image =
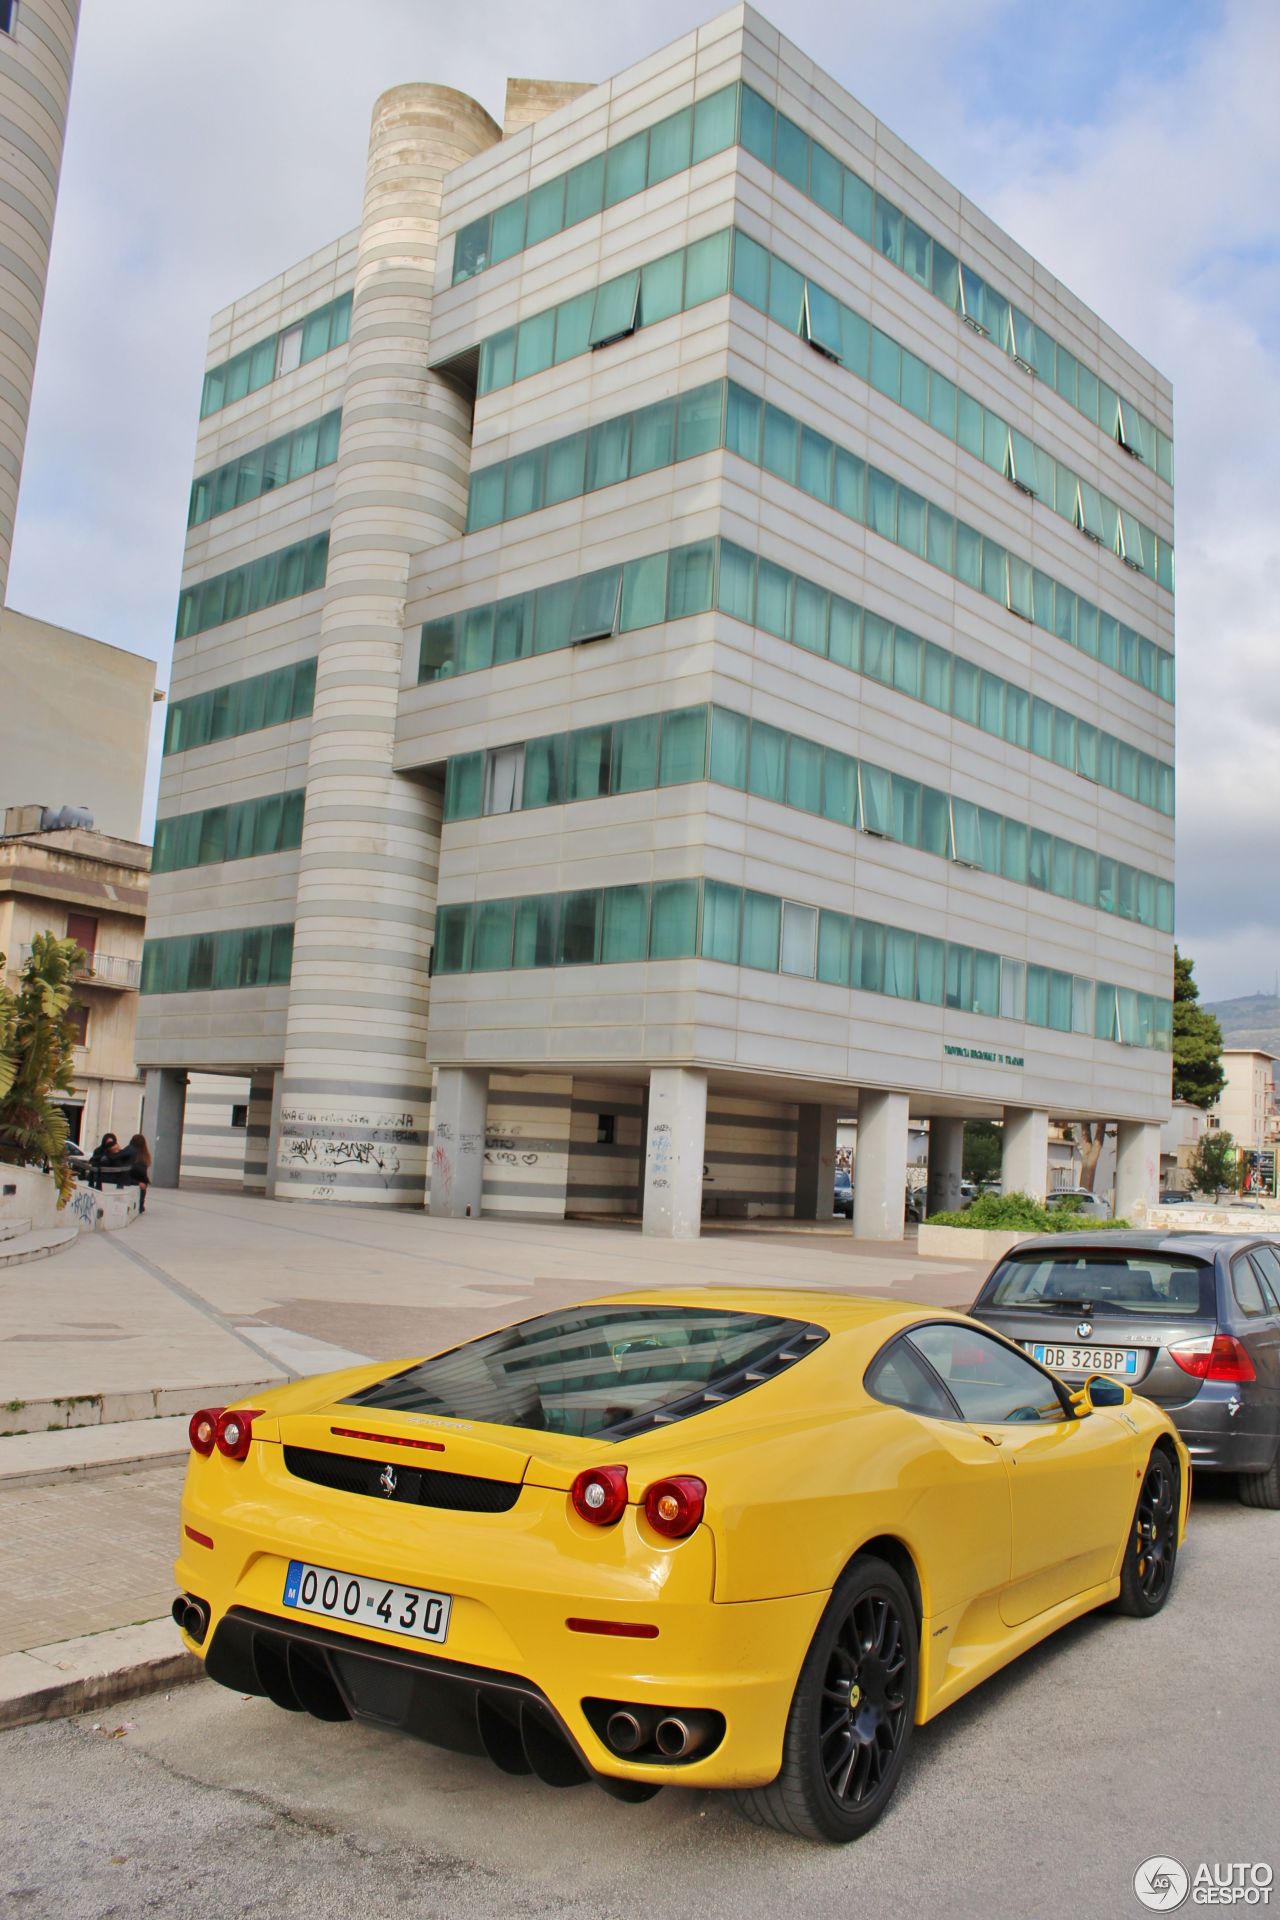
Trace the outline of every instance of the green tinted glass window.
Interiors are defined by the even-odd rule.
[[[603,900],[600,958],[602,963],[617,963],[646,959],[648,945],[649,889],[645,886],[629,886],[606,889]]]
[[[652,959],[688,957],[696,951],[699,887],[695,880],[657,883],[652,887],[649,953]]]

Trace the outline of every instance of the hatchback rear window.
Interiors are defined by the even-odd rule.
[[[978,1302],[980,1308],[1025,1308],[1046,1311],[1141,1314],[1159,1317],[1217,1318],[1213,1268],[1204,1262],[1161,1252],[1138,1250],[1108,1252],[1089,1250],[1072,1257],[1045,1251],[1009,1255],[989,1280]]]
[[[600,1439],[619,1439],[671,1423],[734,1398],[791,1366],[828,1337],[824,1329],[784,1317],[674,1305],[582,1308],[545,1315],[481,1337],[351,1396],[345,1404],[414,1412]]]

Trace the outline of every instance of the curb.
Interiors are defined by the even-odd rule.
[[[187,1683],[203,1676],[203,1663],[182,1646],[171,1618],[163,1618],[33,1650],[0,1656],[0,1731],[46,1722],[102,1707],[130,1697]]]

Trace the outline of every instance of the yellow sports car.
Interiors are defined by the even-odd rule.
[[[731,1789],[749,1818],[815,1839],[853,1840],[880,1816],[898,1780],[913,1730],[1061,1624],[1108,1602],[1138,1617],[1156,1614],[1168,1597],[1190,1497],[1189,1457],[1169,1419],[1115,1381],[1096,1378],[1074,1393],[1012,1343],[956,1313],[821,1292],[714,1288],[621,1295],[530,1319],[427,1359],[371,1365],[264,1393],[257,1408],[207,1409],[193,1416],[173,1617],[215,1681],[291,1709],[392,1727],[561,1786],[592,1779],[624,1799],[643,1799],[664,1784]]]

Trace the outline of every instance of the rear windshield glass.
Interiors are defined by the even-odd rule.
[[[583,1308],[546,1315],[477,1339],[352,1396],[347,1404],[415,1412],[609,1440],[643,1432],[732,1399],[790,1366],[827,1338],[824,1329],[771,1315],[676,1306]]]
[[[1158,1316],[1216,1317],[1212,1266],[1188,1257],[1146,1250],[1106,1251],[1089,1249],[1072,1257],[1063,1250],[1009,1255],[989,1281],[978,1303],[981,1308],[1027,1308],[1042,1311],[1142,1314]]]

